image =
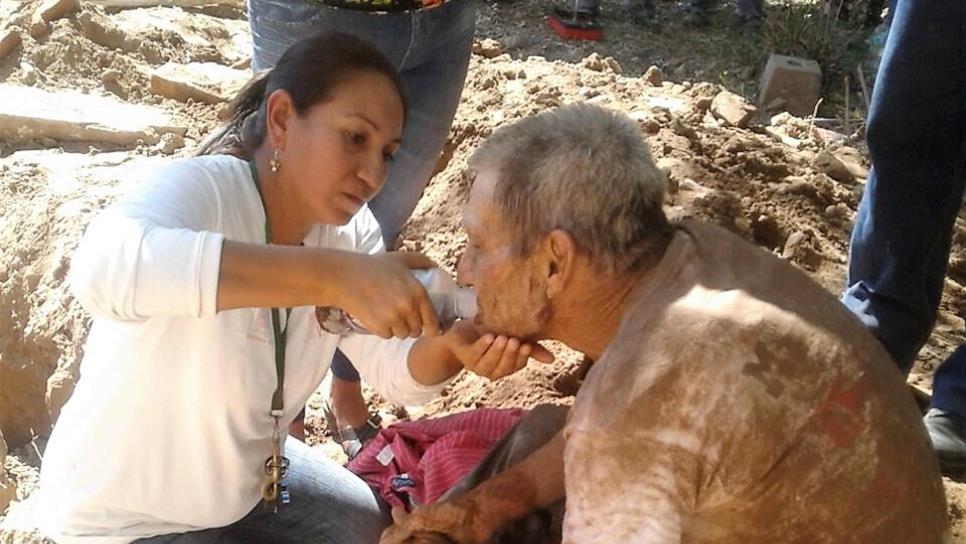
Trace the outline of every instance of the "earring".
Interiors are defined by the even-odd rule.
[[[275,149],[272,157],[269,162],[271,171],[275,173],[279,170],[280,166],[280,161],[278,157],[278,149]]]

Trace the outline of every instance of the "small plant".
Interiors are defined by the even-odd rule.
[[[788,1],[774,5],[765,33],[765,44],[774,53],[808,58],[816,61],[821,65],[823,74],[823,91],[828,92],[832,86],[840,86],[846,74],[852,74],[866,54],[865,40],[867,33],[861,22],[842,16],[846,0],[803,1]]]

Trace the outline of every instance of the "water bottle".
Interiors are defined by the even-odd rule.
[[[413,277],[423,285],[436,312],[441,328],[446,329],[458,319],[471,319],[477,314],[476,294],[472,288],[459,287],[449,274],[437,267],[423,270],[412,270]],[[342,309],[329,306],[316,308],[316,317],[322,329],[327,332],[338,335],[359,334],[372,334],[363,325]]]

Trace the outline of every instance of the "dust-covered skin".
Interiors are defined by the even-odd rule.
[[[567,506],[563,541],[570,543],[623,542],[750,543],[939,543],[948,526],[942,482],[914,401],[896,368],[881,347],[834,298],[792,266],[716,227],[689,222],[683,224],[661,263],[640,282],[616,336],[581,388],[567,429],[565,459]]]
[[[478,313],[476,320],[485,330],[526,340],[545,337],[541,334],[550,319],[550,302],[546,294],[546,286],[534,259],[518,255],[513,250],[508,232],[493,201],[493,191],[499,172],[493,169],[481,169],[477,174],[461,223],[468,236],[467,246],[458,267],[458,279],[460,283],[474,285],[478,296]]]

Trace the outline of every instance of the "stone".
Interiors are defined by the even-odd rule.
[[[605,65],[615,74],[622,74],[623,70],[621,66],[617,60],[611,57],[606,57],[604,60]]]
[[[114,49],[123,49],[127,40],[127,34],[114,25],[105,17],[95,12],[82,12],[77,18],[85,35],[97,44]]]
[[[715,117],[723,121],[728,125],[739,128],[746,128],[751,118],[757,110],[755,107],[749,104],[740,96],[729,91],[721,91],[714,98],[710,106],[710,111]]]
[[[180,148],[184,147],[185,143],[184,138],[176,134],[166,134],[161,137],[159,145],[159,150],[166,155],[170,155]]]
[[[79,4],[78,0],[45,0],[40,6],[36,13],[47,23],[66,16],[78,8]]]
[[[664,78],[663,73],[659,67],[653,65],[650,66],[642,77],[645,82],[651,86],[658,87],[662,85]]]
[[[174,125],[168,114],[159,109],[146,106],[122,103],[112,98],[89,95],[74,91],[50,92],[35,88],[4,84],[0,84],[0,138],[8,142],[34,140],[46,137],[62,141],[100,141],[129,146],[137,145],[138,140],[151,144],[159,142],[160,134],[167,133],[185,134],[187,128]]]
[[[817,170],[840,182],[849,183],[853,182],[857,179],[867,177],[868,172],[863,163],[861,153],[854,148],[843,146],[838,148],[829,148],[819,153],[812,162],[812,166]]]
[[[194,63],[184,64],[169,62],[151,72],[151,91],[155,94],[181,101],[193,100],[206,103],[213,104],[229,101],[251,78],[250,71],[238,70],[214,63]]]
[[[0,60],[6,58],[22,41],[20,33],[16,29],[8,28],[0,33]]]
[[[30,34],[33,38],[38,39],[46,35],[49,31],[48,24],[40,18],[36,18],[31,22],[30,29]]]
[[[487,58],[495,58],[502,54],[502,48],[499,42],[493,39],[488,38],[481,41],[474,42],[472,48],[472,52],[477,55]]]
[[[832,153],[838,159],[855,178],[866,178],[868,175],[868,169],[865,165],[864,157],[858,149],[847,146],[835,147]]]
[[[115,95],[124,100],[128,97],[128,90],[120,83],[121,73],[116,70],[107,70],[102,74],[101,79],[102,84],[105,90]]]
[[[782,254],[782,258],[789,259],[794,256],[798,248],[806,239],[806,234],[801,231],[794,231],[786,240]]]
[[[785,100],[788,112],[800,117],[812,115],[821,93],[822,72],[818,63],[808,59],[772,54],[767,62],[761,79],[759,99],[759,104],[768,104],[777,98],[781,98]]]

